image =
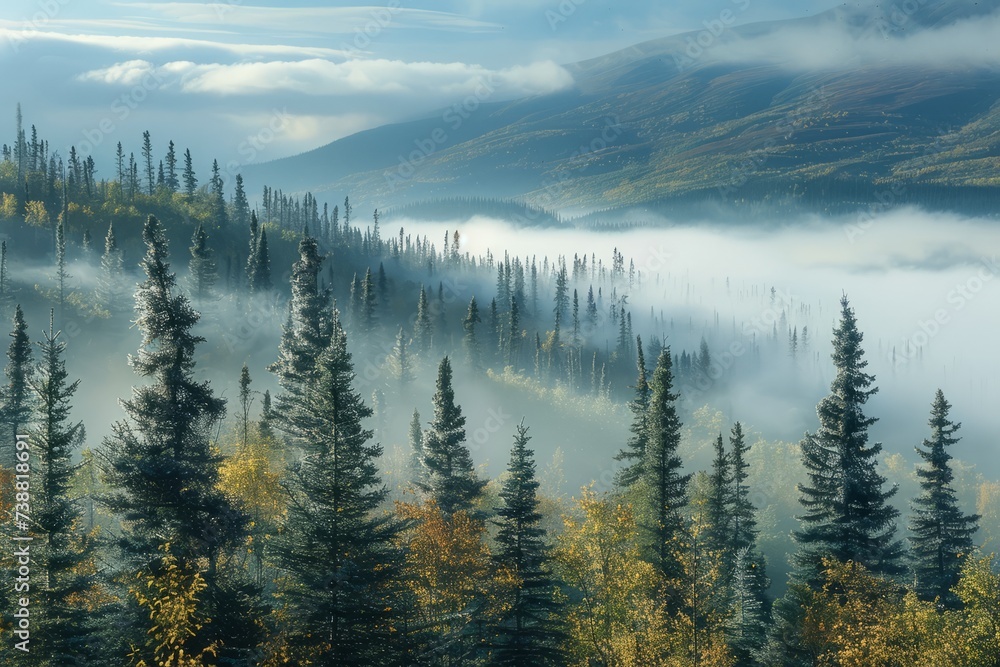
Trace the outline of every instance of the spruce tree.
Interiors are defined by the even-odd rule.
[[[216,264],[212,256],[212,251],[207,244],[208,236],[200,222],[192,238],[192,244],[189,249],[191,256],[189,263],[189,278],[192,296],[197,302],[203,302],[211,298],[214,292],[214,287],[218,279]]]
[[[392,350],[391,361],[393,371],[400,384],[400,386],[404,388],[410,384],[414,378],[412,363],[408,350],[408,345],[402,325],[398,331],[395,345]]]
[[[749,462],[745,459],[750,448],[746,443],[741,423],[737,421],[732,428],[729,440],[730,447],[732,496],[730,512],[731,522],[729,536],[729,550],[734,554],[745,548],[754,546],[757,534],[755,514],[756,510],[750,499],[750,491],[747,485]]]
[[[434,418],[423,439],[423,464],[428,478],[417,485],[434,500],[447,517],[461,510],[469,513],[487,483],[476,475],[469,450],[465,445],[465,419],[460,407],[455,402],[450,361],[446,355],[440,363],[433,402],[434,408]]]
[[[930,439],[924,439],[921,447],[915,448],[925,464],[916,469],[922,492],[912,502],[912,514],[910,525],[915,587],[918,594],[928,600],[938,599],[940,604],[948,608],[957,608],[960,603],[953,589],[958,582],[964,560],[973,550],[972,536],[978,529],[978,515],[967,515],[962,512],[952,483],[954,478],[950,463],[952,456],[947,450],[961,439],[955,435],[962,424],[949,420],[950,406],[942,391],[938,388],[933,401],[929,423],[931,431]]]
[[[66,268],[66,249],[65,226],[64,220],[61,216],[56,227],[56,271],[55,275],[57,283],[59,314],[61,319],[63,314],[66,300],[67,280],[71,277]]]
[[[97,298],[99,303],[110,310],[120,308],[125,295],[124,282],[124,261],[122,253],[118,246],[113,224],[110,223],[105,239],[105,248],[101,260],[101,264],[97,290]]]
[[[71,482],[77,466],[72,461],[75,452],[83,445],[85,434],[82,422],[70,422],[71,401],[80,381],[69,381],[63,358],[66,346],[54,329],[53,315],[50,313],[50,327],[40,344],[41,360],[31,384],[38,409],[30,440],[36,461],[32,486],[32,516],[35,539],[31,546],[35,579],[39,582],[32,592],[38,615],[32,621],[32,651],[55,664],[70,666],[88,664],[98,658],[92,635],[94,631],[93,612],[85,603],[87,595],[94,585],[92,546],[89,539],[79,532],[80,509],[71,496]]]
[[[518,667],[524,665],[555,666],[565,664],[565,657],[560,649],[565,636],[558,626],[561,608],[555,597],[556,582],[548,562],[548,549],[545,542],[546,532],[541,526],[534,454],[527,446],[529,439],[523,422],[517,426],[506,477],[499,495],[503,503],[493,523],[498,527],[495,561],[516,575],[518,582],[510,609],[490,628],[491,644],[490,665]]]
[[[197,179],[194,172],[192,157],[189,149],[186,149],[184,156],[183,180],[185,189],[185,194],[189,197],[193,196],[197,187]]]
[[[0,320],[5,321],[13,315],[12,309],[13,303],[13,293],[7,263],[7,244],[5,240],[0,243]]]
[[[266,232],[266,227],[262,225],[255,245],[253,261],[253,270],[250,283],[251,291],[257,293],[270,291],[273,287],[271,275],[269,252],[267,237]]]
[[[678,394],[673,393],[672,357],[668,346],[661,352],[650,385],[651,392],[647,428],[646,457],[643,468],[647,508],[641,524],[647,558],[667,582],[678,581],[683,577],[683,567],[678,558],[678,547],[684,538],[686,522],[682,512],[688,503],[688,487],[691,475],[681,474],[682,462],[678,452],[681,439],[681,424],[677,411]],[[668,598],[678,603],[679,591],[667,590]]]
[[[165,160],[166,164],[165,178],[164,183],[171,192],[177,192],[179,185],[176,168],[177,164],[177,160],[175,146],[172,140],[168,142],[168,149]]]
[[[195,379],[195,352],[204,339],[191,333],[199,318],[186,297],[176,293],[176,276],[169,269],[167,240],[157,219],[151,215],[142,230],[147,250],[142,265],[146,278],[136,291],[136,323],[142,335],[142,347],[129,361],[137,375],[151,382],[134,388],[131,398],[120,402],[128,418],[114,424],[101,452],[102,468],[111,490],[103,499],[104,504],[123,519],[117,542],[125,570],[159,575],[165,562],[164,544],[169,544],[171,557],[186,571],[204,570],[205,591],[198,601],[199,612],[212,619],[189,644],[195,653],[222,641],[229,656],[257,640],[247,636],[248,600],[218,566],[245,535],[246,517],[232,506],[217,486],[220,457],[211,446],[213,426],[225,415],[225,401],[216,397],[208,382]],[[120,639],[141,646],[150,622],[149,615],[135,604],[126,607],[127,622],[138,634],[130,639],[116,632]],[[153,658],[141,651],[138,655],[147,661]]]
[[[4,371],[6,382],[2,388],[2,407],[0,413],[5,428],[2,449],[4,455],[0,464],[12,470],[15,460],[15,436],[24,432],[25,427],[29,424],[34,406],[34,397],[31,390],[31,383],[34,373],[32,362],[32,350],[22,309],[19,304],[15,308],[13,319],[13,328],[10,334],[11,340],[7,353],[8,362]]]
[[[877,391],[873,376],[863,372],[867,365],[861,345],[864,336],[858,329],[854,313],[845,295],[841,300],[841,320],[834,332],[832,357],[836,371],[830,394],[816,406],[821,427],[813,434],[806,434],[801,444],[803,462],[808,472],[809,483],[800,486],[801,502],[806,512],[800,519],[802,526],[794,535],[801,548],[794,558],[805,580],[813,581],[819,574],[823,557],[832,557],[842,562],[854,561],[876,574],[896,575],[903,572],[901,543],[894,538],[898,511],[888,503],[897,488],[884,489],[886,480],[875,470],[882,443],[868,444],[868,429],[877,419],[865,416],[863,408],[869,397]]]
[[[642,478],[648,432],[647,423],[650,395],[650,388],[648,383],[641,337],[636,336],[637,352],[637,369],[638,373],[635,387],[635,396],[629,404],[629,408],[632,414],[632,423],[630,427],[630,435],[624,448],[615,456],[615,460],[629,462],[616,474],[616,483],[623,488],[629,488]],[[596,352],[592,368],[592,385],[596,384]]]
[[[380,478],[377,464],[383,448],[370,442],[372,435],[361,423],[373,414],[352,385],[355,376],[345,333],[334,310],[330,342],[316,361],[316,370],[300,402],[289,406],[284,429],[305,455],[289,471],[287,486],[292,497],[284,532],[275,551],[279,566],[288,574],[290,582],[284,592],[293,627],[291,642],[309,650],[318,665],[380,665],[399,664],[397,618],[399,614],[397,579],[402,557],[395,543],[401,526],[392,516],[378,509],[389,493]]]
[[[370,336],[374,331],[376,323],[376,288],[371,269],[369,266],[362,282],[360,296],[360,316],[362,332],[366,334],[365,340],[370,340]]]
[[[427,479],[426,470],[423,465],[424,450],[423,445],[423,431],[418,410],[414,409],[411,420],[409,424],[408,437],[411,452],[409,463],[410,481],[418,488],[426,484]]]
[[[418,353],[425,354],[429,352],[432,341],[433,333],[433,325],[431,321],[426,291],[422,283],[418,300],[417,316],[414,325],[414,334],[413,339]]]
[[[468,360],[471,368],[475,371],[481,371],[482,367],[481,348],[476,332],[476,326],[482,322],[474,295],[470,302],[466,316],[463,321],[464,337],[463,341],[465,346]]]
[[[709,481],[708,495],[705,509],[706,531],[704,536],[706,547],[725,556],[734,555],[728,553],[731,542],[732,481],[733,477],[731,456],[726,450],[721,432],[714,443],[714,455]]]
[[[277,361],[270,366],[269,370],[277,375],[279,384],[285,392],[277,397],[276,419],[280,425],[288,408],[297,401],[308,383],[313,370],[315,360],[328,345],[330,338],[330,323],[325,311],[329,301],[328,293],[320,291],[318,275],[324,258],[319,254],[316,239],[306,236],[299,243],[299,259],[292,266],[291,285],[292,298],[289,307],[289,318],[283,329]]]

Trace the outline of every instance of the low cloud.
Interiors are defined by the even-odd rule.
[[[741,37],[735,30],[703,50],[707,58],[713,61],[740,63],[755,62],[779,65],[794,70],[841,70],[860,66],[875,67],[917,66],[928,68],[949,68],[957,66],[1000,66],[1000,49],[995,38],[1000,32],[1000,12],[989,16],[959,21],[939,28],[919,29],[916,17],[897,25],[884,18],[873,18],[860,29],[845,22],[829,22],[816,25],[788,25],[751,38]]]
[[[158,66],[147,60],[131,60],[86,72],[78,77],[79,81],[131,86],[151,75],[175,84],[185,93],[205,93],[221,95],[249,95],[288,92],[317,96],[337,96],[357,94],[398,95],[420,94],[444,99],[473,93],[485,85],[504,96],[538,95],[566,89],[573,84],[573,78],[564,68],[551,62],[494,70],[473,64],[459,63],[407,62],[397,60],[352,60],[340,63],[318,58],[307,60],[200,64],[188,61],[173,61]]]

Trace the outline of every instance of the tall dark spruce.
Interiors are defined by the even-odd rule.
[[[925,463],[916,470],[922,492],[913,501],[910,525],[915,585],[918,594],[929,600],[939,599],[941,605],[956,609],[960,603],[952,589],[958,582],[964,558],[974,549],[972,537],[978,528],[979,515],[967,515],[961,511],[953,484],[954,477],[950,462],[952,457],[947,449],[961,440],[955,435],[962,424],[950,421],[949,412],[951,408],[942,391],[938,388],[933,402],[929,423],[932,434],[916,450]]]
[[[399,593],[397,585],[402,555],[395,543],[402,524],[378,509],[389,494],[379,475],[378,460],[382,453],[382,445],[371,443],[372,431],[364,428],[362,422],[373,415],[352,385],[355,375],[345,333],[334,310],[330,343],[316,361],[314,376],[295,402],[279,398],[287,407],[283,428],[304,456],[289,469],[286,485],[291,498],[285,529],[274,552],[279,566],[288,574],[290,584],[282,593],[289,603],[292,625],[291,642],[306,649],[317,665],[399,665]]]

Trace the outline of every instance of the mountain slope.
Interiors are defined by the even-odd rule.
[[[708,57],[690,58],[698,33],[653,40],[606,56],[567,66],[577,84],[570,92],[507,102],[488,102],[461,114],[452,109],[425,120],[377,128],[348,137],[305,154],[249,168],[244,175],[252,185],[266,183],[292,191],[351,195],[359,203],[383,207],[427,199],[476,196],[517,197],[548,210],[582,210],[704,200],[739,206],[744,203],[823,199],[829,206],[861,206],[887,189],[900,199],[953,190],[960,201],[969,201],[967,192],[985,188],[991,198],[1000,183],[1000,70],[981,67],[925,67],[895,63],[795,70],[761,61],[727,62]],[[908,17],[872,7],[838,9],[805,19],[740,26],[714,37],[710,48],[736,48],[790,29],[816,30],[837,29],[856,36],[877,33],[888,41],[997,10],[997,1],[930,4]]]

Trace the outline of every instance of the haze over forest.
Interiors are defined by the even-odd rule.
[[[720,666],[985,665],[999,661],[1000,466],[998,458],[1000,283],[998,2],[827,3],[810,12],[766,0],[604,7],[587,1],[396,3],[373,7],[121,2],[86,8],[56,0],[0,9],[0,62],[8,74],[0,125],[0,319],[10,334],[0,391],[1,665],[189,666],[358,665]]]

